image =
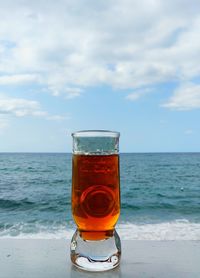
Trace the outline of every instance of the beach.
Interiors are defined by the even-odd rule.
[[[91,273],[82,271],[74,267],[71,263],[69,253],[70,240],[28,239],[0,239],[0,277],[3,278],[48,278],[52,278],[57,277],[61,278],[68,277],[107,277],[140,278],[154,278],[158,277],[167,278],[199,278],[200,272],[200,241],[144,241],[126,240],[122,241],[122,258],[120,266],[113,270],[101,273]]]

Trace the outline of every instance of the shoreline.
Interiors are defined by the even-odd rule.
[[[169,241],[173,240],[193,240],[200,240],[200,222],[190,222],[185,219],[178,219],[174,221],[168,221],[159,223],[147,223],[119,222],[116,226],[116,230],[122,240],[154,240],[158,241],[169,240]],[[31,232],[27,223],[22,224],[0,231],[0,238],[7,239],[67,239],[71,239],[76,229],[75,224],[70,226],[66,223],[62,225],[53,228],[49,226],[37,226],[38,230],[39,231]],[[27,228],[29,230],[27,233]]]

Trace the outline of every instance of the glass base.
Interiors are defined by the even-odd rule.
[[[74,265],[79,268],[88,271],[106,271],[114,268],[118,266],[120,262],[121,252],[121,244],[119,236],[115,230],[113,231],[112,236],[105,238],[107,239],[95,240],[86,240],[82,238],[79,230],[76,230],[72,238],[71,243],[71,260]]]

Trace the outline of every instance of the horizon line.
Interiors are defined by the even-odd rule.
[[[144,151],[138,152],[132,151],[134,152],[128,151],[130,152],[119,152],[119,154],[180,154],[178,153],[183,154],[185,153],[192,154],[200,153],[200,151]],[[0,151],[0,154],[74,154],[71,152],[50,152],[32,151],[6,151],[4,152]]]

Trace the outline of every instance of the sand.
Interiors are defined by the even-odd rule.
[[[72,266],[69,255],[69,241],[60,239],[0,239],[0,278],[43,278],[92,277],[109,277],[121,277],[125,278],[128,277],[135,278],[139,277],[158,278],[200,278],[200,241],[142,241],[126,240],[122,241],[122,259],[120,267],[110,271],[102,273],[92,273],[81,271]]]

